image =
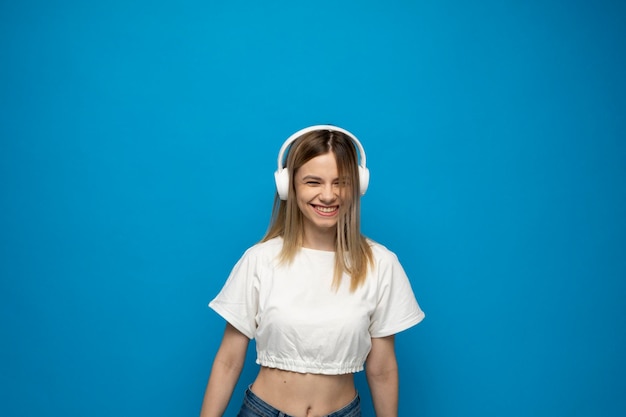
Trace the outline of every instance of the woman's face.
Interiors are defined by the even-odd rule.
[[[335,156],[331,151],[313,158],[300,167],[294,175],[295,195],[298,206],[304,217],[304,235],[310,237],[322,234],[332,234],[333,238],[336,234],[336,227],[340,210],[349,192],[348,182],[338,177],[338,170]]]

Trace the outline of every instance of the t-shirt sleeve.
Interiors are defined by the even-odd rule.
[[[219,294],[209,303],[209,307],[215,311],[234,327],[250,339],[254,338],[257,326],[256,319],[258,308],[259,280],[258,267],[254,257],[247,251],[234,267]]]
[[[369,332],[372,337],[383,337],[395,334],[418,324],[425,316],[424,312],[420,309],[408,278],[396,255],[390,252],[384,262],[380,262],[378,269],[378,277],[379,281],[376,307],[371,317]]]

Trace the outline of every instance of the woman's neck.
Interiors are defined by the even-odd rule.
[[[329,231],[311,230],[304,230],[302,246],[306,248],[325,251],[335,251],[336,230],[332,229],[327,230]]]

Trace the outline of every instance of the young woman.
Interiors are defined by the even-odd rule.
[[[407,277],[396,256],[383,246],[364,237],[360,231],[360,196],[366,192],[369,178],[362,146],[353,134],[336,126],[320,125],[306,128],[292,135],[284,144],[279,154],[276,175],[277,194],[268,232],[261,242],[248,249],[235,266],[220,293],[209,305],[228,322],[214,361],[201,410],[201,417],[214,417],[223,415],[243,367],[249,340],[256,337],[259,374],[245,393],[239,417],[323,417],[355,417],[361,415],[360,400],[355,388],[353,374],[365,370],[377,417],[397,416],[398,400],[398,369],[394,347],[394,335],[420,322],[424,315],[417,303]],[[283,155],[288,150],[286,165],[283,167]]]

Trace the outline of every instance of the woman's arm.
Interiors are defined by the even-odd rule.
[[[395,352],[394,341],[394,335],[381,338],[372,338],[372,347],[370,352],[366,361],[366,375],[372,397],[374,407],[377,417],[397,417],[398,413],[398,370]]]
[[[224,413],[244,365],[249,339],[231,325],[227,324],[224,333],[221,344],[215,357],[204,397],[200,417],[221,417]]]

